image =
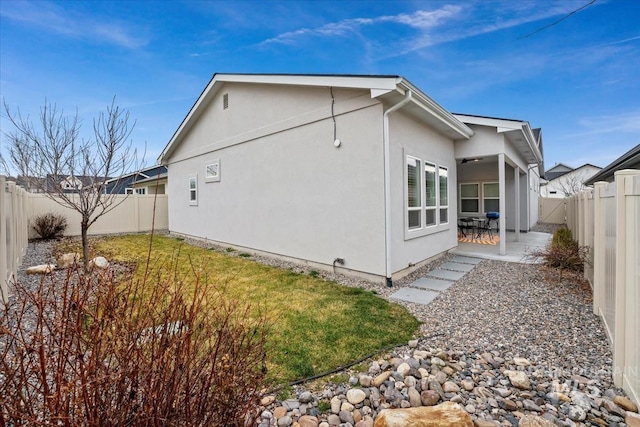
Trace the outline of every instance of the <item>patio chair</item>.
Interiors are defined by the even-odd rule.
[[[469,233],[473,238],[474,230],[474,222],[472,218],[458,218],[458,233],[459,237],[466,237]]]

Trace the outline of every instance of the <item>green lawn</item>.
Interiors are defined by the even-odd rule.
[[[168,270],[167,266],[178,256],[177,268],[182,275],[193,278],[193,269],[209,281],[221,285],[227,295],[247,301],[267,313],[275,322],[268,342],[268,377],[272,383],[282,383],[321,373],[345,364],[387,346],[407,342],[418,329],[419,322],[402,307],[388,302],[365,290],[346,287],[314,277],[259,264],[246,257],[233,256],[236,252],[228,254],[191,246],[180,240],[163,236],[154,236],[150,265],[152,271]],[[139,265],[138,274],[143,270],[149,245],[149,235],[130,235],[93,239],[91,243],[94,256],[101,255],[113,262],[133,262]]]

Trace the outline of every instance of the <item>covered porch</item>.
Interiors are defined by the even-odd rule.
[[[531,252],[545,248],[551,242],[552,234],[541,232],[535,232],[519,233],[519,239],[516,241],[516,233],[512,231],[508,231],[504,233],[505,254],[500,254],[497,249],[498,243],[492,245],[477,243],[458,242],[458,246],[450,251],[452,253],[456,255],[467,256],[485,259],[492,259],[512,262],[529,263],[534,262],[527,257]]]
[[[455,116],[473,129],[474,135],[469,140],[456,142],[455,151],[457,163],[457,220],[474,217],[476,228],[486,218],[488,212],[498,212],[499,220],[485,223],[492,228],[493,235],[498,237],[495,244],[459,243],[459,247],[471,252],[492,255],[504,260],[508,257],[520,259],[526,247],[538,242],[534,235],[526,236],[538,219],[538,203],[540,176],[543,170],[542,137],[540,129],[532,129],[527,121],[462,115]],[[542,238],[542,246],[546,245],[546,239]]]

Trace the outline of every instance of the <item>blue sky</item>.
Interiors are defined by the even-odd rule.
[[[451,112],[520,119],[543,129],[546,167],[561,162],[576,167],[586,163],[604,166],[640,142],[640,0],[599,0],[561,22],[527,37],[532,32],[555,22],[591,0],[497,1],[253,1],[67,1],[57,2],[0,0],[0,5],[0,96],[12,107],[35,116],[46,98],[71,114],[77,109],[87,132],[91,130],[91,118],[108,105],[115,94],[119,105],[129,110],[136,123],[132,138],[135,147],[146,147],[146,163],[152,165],[214,72],[279,73],[391,74],[404,76]],[[3,131],[10,130],[4,117],[0,122]],[[6,155],[6,144],[2,136],[2,153]]]

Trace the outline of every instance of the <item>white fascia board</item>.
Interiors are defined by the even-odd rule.
[[[403,79],[398,84],[399,88],[403,90],[399,91],[403,93],[409,90],[413,93],[412,102],[420,107],[438,119],[460,135],[463,138],[468,139],[474,135],[474,131],[461,121],[418,88],[408,81]]]
[[[514,130],[521,129],[524,122],[515,120],[502,119],[494,118],[471,116],[459,114],[453,114],[457,119],[464,123],[492,127],[496,127],[499,133],[506,132]]]
[[[376,77],[368,76],[314,75],[263,75],[241,74],[215,74],[215,81],[247,83],[311,86],[332,87],[338,87],[360,89],[377,89],[389,91],[395,89],[398,78],[391,76]]]
[[[542,155],[540,151],[534,134],[528,122],[524,122],[522,127],[522,131],[529,146],[539,163],[543,160]]]

